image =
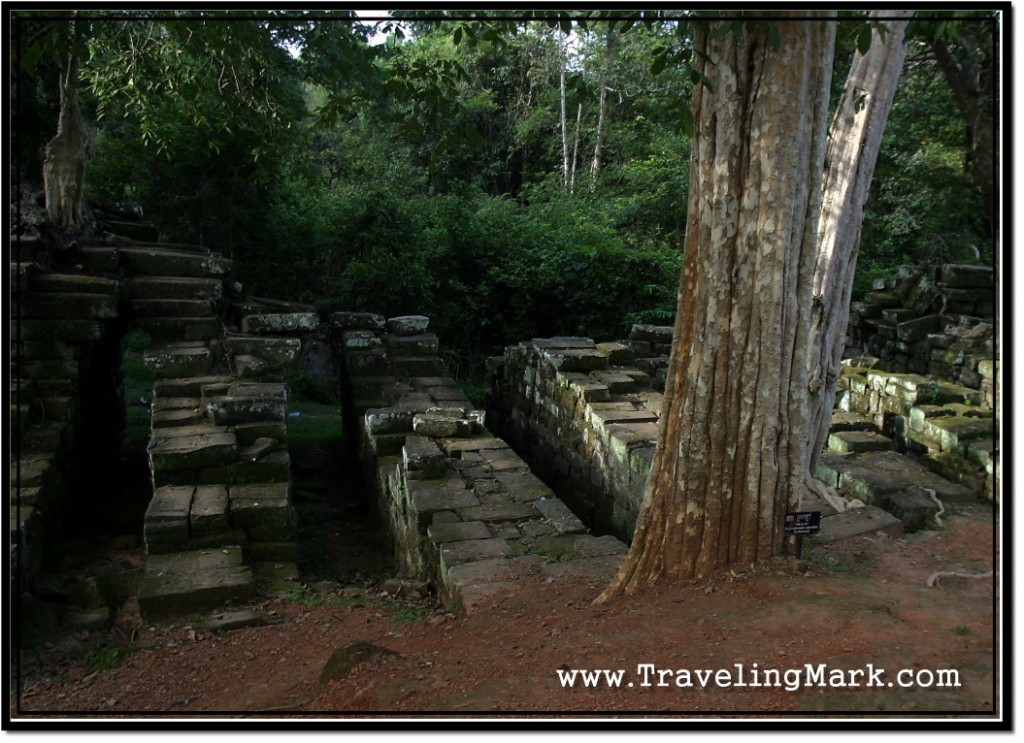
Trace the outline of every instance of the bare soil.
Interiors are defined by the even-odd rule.
[[[997,623],[998,579],[942,578],[935,587],[927,582],[936,571],[978,573],[993,570],[997,531],[989,504],[947,506],[944,528],[917,532],[896,540],[878,534],[805,550],[806,562],[753,572],[727,573],[704,585],[668,585],[604,606],[592,604],[603,585],[581,578],[555,579],[524,570],[515,587],[468,615],[437,604],[435,598],[386,594],[382,589],[388,573],[387,545],[375,530],[371,510],[335,487],[298,501],[314,528],[304,536],[316,547],[316,559],[305,558],[295,591],[251,605],[266,619],[263,625],[222,632],[207,631],[202,616],[154,626],[141,620],[132,601],[122,607],[110,631],[67,633],[36,651],[22,653],[17,668],[20,685],[11,695],[12,717],[90,716],[94,719],[146,713],[150,716],[328,718],[372,716],[618,716],[890,715],[992,718],[1000,702],[996,658],[1002,651]],[[774,670],[802,669],[824,663],[826,678],[836,669],[869,671],[847,687],[808,685],[795,689],[751,685]],[[358,664],[345,678],[321,682],[321,670],[334,651],[359,640],[393,651]],[[563,688],[557,670],[625,670],[619,687]],[[748,687],[703,685],[695,674],[683,688],[676,685],[679,669],[728,671],[734,683],[741,667]],[[959,686],[941,685],[945,668],[958,672]],[[644,686],[641,663],[673,672],[661,676],[651,671]],[[901,668],[923,683],[901,689]]]

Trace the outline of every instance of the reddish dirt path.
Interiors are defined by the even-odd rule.
[[[265,625],[216,634],[203,631],[198,621],[150,627],[128,605],[113,632],[64,637],[40,654],[23,656],[21,695],[12,695],[13,714],[51,716],[90,712],[112,717],[141,712],[205,717],[287,715],[305,718],[375,715],[613,715],[633,713],[721,716],[774,714],[991,716],[995,707],[995,583],[991,580],[945,579],[938,588],[925,585],[935,570],[991,571],[995,530],[988,506],[958,508],[942,531],[923,531],[901,539],[861,538],[810,551],[806,574],[785,568],[756,574],[725,575],[705,586],[670,586],[601,608],[591,605],[602,586],[580,579],[554,579],[523,573],[515,595],[500,595],[472,615],[454,614],[429,603],[381,597],[379,585],[345,586],[324,581],[289,599],[268,600],[256,607],[270,621]],[[957,669],[962,686],[810,688],[710,688],[665,686],[644,686],[636,668],[645,662],[662,669],[705,669],[753,672],[826,664],[828,669],[884,669],[883,683],[895,682],[900,668],[921,672]],[[318,678],[332,651],[359,639],[397,652],[359,665],[345,678],[324,684]],[[562,688],[556,674],[558,669],[625,669],[621,688]],[[140,647],[111,669],[94,671],[98,653],[134,633]]]

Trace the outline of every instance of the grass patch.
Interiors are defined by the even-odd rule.
[[[333,445],[339,443],[342,437],[341,409],[336,405],[297,400],[290,403],[287,423],[289,448],[294,452],[305,451],[316,445]]]

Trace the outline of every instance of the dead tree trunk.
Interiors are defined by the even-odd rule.
[[[69,54],[67,65],[60,78],[60,109],[57,135],[46,144],[43,173],[47,212],[50,220],[56,226],[63,229],[76,229],[82,225],[84,172],[85,168],[84,139],[84,128],[77,97],[78,58],[75,54]]]
[[[864,54],[857,52],[830,128],[819,229],[818,248],[814,279],[809,378],[813,438],[810,464],[812,476],[827,440],[849,317],[849,310],[864,210],[882,137],[906,54],[905,29],[914,11],[886,11],[872,11],[871,18],[884,17],[887,30],[883,35],[876,28],[869,50]]]
[[[724,567],[759,562],[783,552],[783,515],[803,492],[808,452],[807,347],[835,33],[834,13],[814,13],[817,22],[768,18],[781,43],[774,50],[768,26],[746,27],[721,35],[698,31],[696,41],[701,67],[711,86],[700,86],[694,93],[695,138],[691,166],[691,190],[680,291],[658,443],[630,552],[622,569],[598,601],[637,591],[659,580],[702,579]]]

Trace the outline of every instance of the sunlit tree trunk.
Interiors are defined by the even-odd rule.
[[[780,43],[775,50],[766,24],[752,24],[721,35],[698,31],[695,42],[701,69],[711,86],[698,86],[694,94],[695,138],[691,166],[691,191],[679,298],[658,443],[630,552],[620,572],[599,600],[634,592],[659,580],[704,579],[723,567],[760,562],[783,552],[783,516],[804,492],[808,460],[807,349],[835,33],[834,13],[812,13],[814,21],[767,18]]]
[[[78,59],[76,54],[69,54],[66,68],[62,71],[60,81],[60,109],[57,134],[45,146],[44,177],[44,188],[49,219],[55,226],[65,229],[72,229],[82,226],[83,186],[85,165],[84,142],[84,128],[77,95]]]
[[[830,128],[819,229],[819,240],[814,278],[809,379],[814,437],[811,452],[811,475],[827,440],[849,315],[849,310],[864,210],[882,137],[906,54],[905,29],[914,11],[876,11],[870,17],[885,19],[886,33],[874,30],[871,45],[865,55],[857,51]]]

